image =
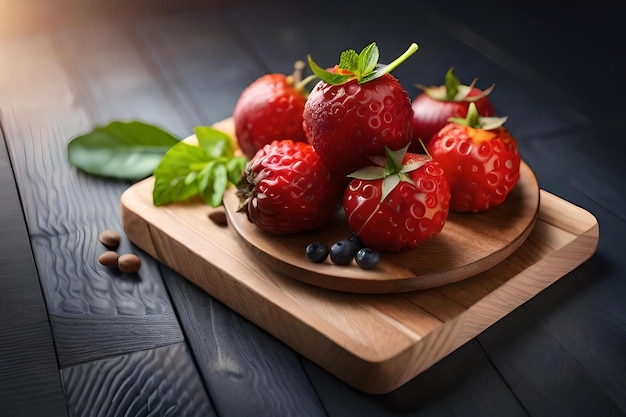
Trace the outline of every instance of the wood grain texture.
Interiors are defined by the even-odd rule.
[[[61,417],[67,414],[50,325],[31,249],[15,182],[7,154],[3,136],[0,130],[0,212],[2,216],[0,222],[0,235],[3,240],[11,243],[0,250],[0,411],[5,416],[40,416],[55,415]]]
[[[174,344],[169,346],[122,355],[70,367],[62,369],[62,374],[68,395],[68,400],[70,415],[75,416],[107,417],[118,416],[174,416],[189,417],[204,416],[209,417],[217,415],[216,411],[212,408],[184,344]]]
[[[129,44],[115,27],[80,30],[69,38],[41,35],[0,42],[0,58],[4,61],[10,59],[13,65],[0,72],[2,126],[7,135],[7,146],[15,168],[15,177],[23,203],[35,260],[50,318],[59,364],[63,368],[118,355],[182,342],[184,338],[159,272],[157,263],[125,238],[118,249],[120,253],[136,252],[144,263],[138,274],[126,274],[99,264],[97,258],[106,249],[98,240],[99,231],[110,228],[122,231],[119,212],[119,197],[130,183],[89,176],[69,166],[66,145],[71,138],[87,131],[95,121],[111,118],[139,118],[146,103],[154,103],[152,117],[160,113],[173,114],[172,118],[162,120],[183,131],[182,124],[156,83],[146,83],[151,74],[132,48],[108,49],[116,41],[123,45]],[[100,89],[108,74],[110,84],[134,85],[133,100],[127,100],[118,90]],[[195,369],[195,379],[187,380],[189,390],[206,390]],[[97,61],[98,56],[87,54],[96,43],[109,61]],[[66,390],[71,381],[75,373],[64,378]],[[124,385],[112,387],[129,390],[132,379]],[[170,367],[158,375],[177,371]],[[188,350],[178,356],[186,356],[191,364]],[[105,395],[125,395],[111,391]],[[205,394],[205,407],[211,405]],[[96,67],[105,73],[98,75]],[[135,59],[124,59],[124,54]]]
[[[400,295],[359,295],[331,291],[311,286],[290,278],[263,263],[250,251],[243,249],[240,240],[226,229],[209,222],[208,214],[212,209],[198,202],[180,203],[157,208],[152,203],[153,178],[149,178],[128,189],[122,196],[122,220],[127,236],[140,247],[240,313],[349,384],[370,393],[387,392],[400,386],[463,344],[587,259],[595,252],[598,238],[597,222],[591,214],[542,191],[539,218],[527,241],[511,256],[491,269],[466,280],[433,289]],[[419,298],[429,292],[440,292],[460,306],[457,315],[450,315],[449,309],[433,304],[420,305]],[[449,314],[444,322],[436,318]]]
[[[153,62],[154,70],[162,74],[163,83],[168,86],[171,100],[177,104],[177,108],[193,123],[187,131],[182,133],[182,138],[192,133],[192,127],[210,125],[225,118],[231,114],[240,91],[261,74],[268,71],[233,30],[232,23],[225,13],[201,13],[193,16],[188,14],[163,18],[145,19],[135,27],[137,40],[144,46],[146,58]]]
[[[311,385],[301,365],[301,358],[296,352],[222,303],[212,297],[196,285],[167,267],[163,267],[163,277],[177,308],[183,328],[215,408],[221,416],[249,416],[260,417],[267,416],[322,417],[327,415],[315,389]]]
[[[255,360],[238,360],[239,372],[214,375],[204,361],[199,364],[207,385],[221,384],[220,377],[233,379],[213,389],[221,416],[264,404],[254,388],[239,381],[259,381],[259,395],[279,394],[267,403],[272,410],[283,402],[290,404],[280,410],[292,410],[297,397],[314,389],[321,402],[314,408],[332,416],[358,415],[369,416],[582,415],[595,406],[594,415],[622,415],[626,412],[624,378],[624,274],[622,164],[615,146],[623,135],[621,125],[611,131],[602,123],[594,123],[584,136],[576,136],[592,115],[619,123],[619,94],[602,95],[612,83],[587,88],[593,84],[620,72],[606,30],[578,24],[573,38],[561,30],[577,8],[566,7],[556,20],[539,2],[508,2],[491,9],[463,4],[463,14],[448,3],[417,2],[411,3],[411,13],[398,13],[394,6],[372,13],[347,3],[333,4],[334,10],[349,11],[331,16],[318,4],[302,13],[289,2],[256,2],[244,7],[227,7],[226,12],[159,18],[131,27],[128,19],[90,33],[88,21],[74,21],[84,27],[74,33],[91,41],[70,40],[73,35],[31,37],[0,42],[0,57],[5,64],[0,69],[0,118],[14,142],[26,137],[69,137],[111,117],[156,115],[186,136],[194,124],[230,114],[224,103],[232,103],[236,95],[222,89],[217,101],[210,91],[221,84],[243,85],[266,69],[289,71],[294,60],[311,51],[321,62],[333,62],[344,47],[357,47],[373,40],[381,41],[383,53],[391,56],[409,40],[420,42],[420,52],[398,73],[411,89],[414,82],[437,83],[451,64],[466,81],[477,75],[481,86],[496,82],[493,98],[519,138],[523,157],[537,173],[542,188],[587,209],[596,215],[603,230],[597,255],[430,368],[389,394],[375,397],[358,392],[289,349],[277,349],[269,337],[225,307],[222,311],[213,297],[201,293],[185,314],[185,335],[200,358],[227,352],[255,352]],[[19,169],[39,173],[31,179],[20,174],[19,185],[32,237],[49,251],[57,241],[91,243],[92,232],[83,232],[90,218],[110,211],[72,200],[72,217],[38,206],[37,194],[54,206],[77,185],[101,187],[103,202],[120,196],[107,181],[77,181],[57,176],[53,169],[60,161],[40,155],[14,159]],[[503,280],[483,284],[474,297],[454,290],[455,301],[442,291],[430,291],[417,295],[421,307],[442,323],[463,313],[472,303]],[[152,103],[124,95],[120,84],[108,89],[88,85],[101,79],[106,86],[124,74],[125,57],[115,53],[113,39],[119,40],[125,52],[142,56],[128,59],[132,79],[131,90],[140,97],[143,77],[158,79],[146,82],[145,88],[161,90],[144,95],[163,99]],[[218,40],[237,50],[231,57],[246,57],[231,78],[210,80],[205,69],[219,70],[217,62],[231,62]],[[97,59],[97,51],[89,49],[96,32],[102,33],[107,52],[97,68],[85,61],[79,77],[71,60]],[[176,304],[185,303],[188,297],[179,274],[165,272],[163,278],[170,294],[181,288]],[[61,12],[56,1],[39,2],[40,23],[51,24],[46,7]],[[68,182],[68,193],[45,190],[48,176]],[[31,389],[12,380],[15,363],[10,363],[3,387]],[[193,312],[204,311],[206,301],[214,301],[210,326]],[[189,39],[185,22],[202,22],[205,17],[216,29],[193,27]],[[594,46],[583,50],[587,59],[592,54],[604,59],[580,62],[581,40]],[[78,231],[63,240],[50,237],[73,230],[76,219]],[[43,394],[25,400],[25,407],[36,407]],[[525,260],[542,260],[542,253],[528,250]],[[125,343],[120,339],[102,344],[101,351]],[[582,120],[575,99],[587,100]],[[281,385],[279,379],[288,371],[298,376]],[[237,387],[250,396],[237,405]],[[300,381],[302,362],[310,384]],[[135,6],[117,3],[121,14]],[[86,304],[91,314],[103,302]],[[286,384],[299,384],[292,397]],[[5,267],[20,267],[13,256]],[[73,11],[75,16],[85,10],[84,2]],[[565,77],[543,76],[565,70]],[[70,310],[59,310],[62,318],[71,316]],[[415,332],[428,327],[414,322]],[[2,354],[12,347],[0,342]],[[523,262],[510,267],[523,272]],[[279,355],[288,352],[292,354],[282,362]],[[121,36],[102,32],[119,30]],[[84,257],[97,250],[80,251]],[[236,327],[238,338],[228,332]],[[38,25],[34,29],[39,33],[46,29]],[[80,349],[78,340],[70,347]],[[6,241],[2,248],[14,248]],[[161,279],[150,272],[149,279]]]
[[[523,406],[515,397],[512,391],[506,386],[505,381],[493,366],[477,341],[472,340],[451,353],[446,359],[437,363],[399,388],[387,394],[371,396],[351,388],[337,379],[327,378],[325,370],[306,360],[305,366],[314,385],[330,416],[357,415],[361,417],[400,416],[440,417],[483,416],[529,416]]]

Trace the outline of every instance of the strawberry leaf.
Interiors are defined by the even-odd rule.
[[[352,75],[334,73],[326,70],[322,68],[317,64],[313,60],[309,54],[308,57],[309,64],[313,73],[319,78],[323,81],[329,84],[334,85],[340,85],[346,82],[351,79]]]
[[[426,86],[419,84],[415,86],[423,91],[431,98],[438,101],[463,102],[475,102],[490,94],[496,85],[492,83],[492,85],[478,94],[472,96],[468,96],[474,88],[478,78],[473,79],[470,85],[465,85],[460,82],[454,73],[454,69],[452,66],[447,72],[445,76],[445,80],[443,85],[435,86]]]
[[[340,60],[338,66],[338,68],[353,72],[358,68],[359,56],[354,49],[350,49],[341,53]]]
[[[310,54],[308,57],[309,64],[313,73],[324,82],[333,85],[341,85],[355,78],[360,85],[389,73],[403,62],[419,48],[414,42],[410,46],[403,54],[388,65],[382,65],[378,63],[379,57],[379,49],[374,42],[365,47],[358,55],[352,48],[341,53],[339,64],[335,66],[337,72],[327,71],[314,62]]]
[[[358,64],[357,68],[358,72],[362,77],[366,77],[375,72],[378,63],[379,57],[379,49],[375,43],[371,43],[362,50],[358,57]]]
[[[358,179],[367,180],[372,180],[381,179],[385,177],[386,171],[384,167],[380,166],[369,166],[360,169],[348,175],[349,177]]]
[[[394,189],[401,181],[400,175],[392,175],[384,178],[382,183],[381,190],[381,197],[380,202],[384,201],[385,199]]]
[[[448,121],[473,128],[485,130],[492,130],[502,126],[508,118],[507,116],[501,117],[481,117],[478,112],[475,103],[471,102],[468,108],[468,112],[466,118],[454,117],[449,118]]]

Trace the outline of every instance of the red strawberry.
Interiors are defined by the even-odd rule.
[[[476,79],[468,86],[462,85],[454,73],[454,69],[450,68],[446,74],[444,85],[427,87],[418,85],[423,91],[414,98],[412,103],[413,113],[413,132],[414,138],[419,139],[427,146],[432,136],[447,124],[450,117],[466,117],[470,102],[474,102],[481,116],[490,117],[494,115],[494,108],[488,97],[495,85],[492,85],[483,91],[475,87]],[[409,151],[420,152],[422,148],[417,146],[419,141],[414,141],[414,145]]]
[[[471,103],[466,119],[454,119],[435,135],[428,146],[428,151],[435,161],[439,162],[444,170],[451,189],[451,209],[461,212],[479,212],[502,204],[520,178],[520,158],[516,141],[509,131],[502,125],[507,118],[495,118],[479,117],[475,104]]]
[[[309,57],[309,63],[313,72],[321,79],[311,92],[305,105],[303,126],[309,142],[316,150],[330,171],[339,178],[369,164],[368,155],[383,155],[385,147],[400,149],[411,141],[412,108],[409,96],[395,77],[389,73],[418,49],[414,43],[404,54],[389,65],[378,65],[379,52],[376,43],[371,43],[358,54],[353,50],[344,51],[341,55],[340,62],[330,72],[322,69]]]
[[[319,227],[329,221],[340,206],[341,190],[333,180],[312,146],[305,142],[296,142],[287,139],[264,145],[246,165],[238,189],[241,204],[238,211],[247,211],[248,219],[261,229],[268,232],[279,234],[294,233]]]
[[[406,153],[408,146],[398,151],[387,150],[387,157],[372,158],[377,164],[359,170],[351,174],[352,180],[344,193],[343,204],[349,226],[367,247],[380,251],[397,252],[406,251],[435,236],[443,229],[449,212],[450,191],[442,168],[426,154]]]
[[[236,136],[238,145],[246,157],[252,158],[260,148],[274,140],[289,139],[306,142],[307,138],[302,127],[302,114],[307,95],[304,87],[312,78],[300,79],[304,63],[299,60],[293,75],[287,76],[283,74],[273,73],[262,76],[243,90],[234,108],[233,115]]]

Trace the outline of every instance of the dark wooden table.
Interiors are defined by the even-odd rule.
[[[626,414],[626,189],[623,151],[624,113],[623,13],[608,2],[501,2],[496,8],[487,1],[384,3],[377,9],[341,2],[220,1],[4,1],[0,1],[0,233],[0,416],[621,416]],[[421,49],[394,73],[413,96],[418,92],[415,84],[439,84],[445,71],[452,65],[463,82],[479,76],[479,86],[497,85],[491,96],[500,113],[510,115],[507,125],[518,139],[522,156],[534,170],[542,188],[593,213],[600,225],[600,241],[595,256],[399,389],[385,395],[368,395],[353,389],[123,239],[120,251],[139,253],[144,263],[137,279],[112,272],[95,261],[102,249],[97,234],[106,227],[120,230],[120,195],[131,184],[87,175],[69,165],[65,147],[71,138],[114,120],[138,120],[156,124],[183,138],[191,134],[195,126],[211,124],[230,116],[239,92],[262,73],[291,71],[293,62],[311,53],[319,62],[333,64],[343,49],[359,49],[376,40],[385,61],[396,56],[414,41]]]

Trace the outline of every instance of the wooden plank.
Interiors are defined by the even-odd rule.
[[[496,365],[530,415],[549,415],[572,416],[596,414],[606,416],[620,416],[624,414],[623,401],[619,398],[611,398],[602,381],[598,381],[580,360],[574,356],[575,349],[559,341],[554,335],[560,333],[554,333],[541,326],[530,325],[536,320],[525,307],[515,311],[506,322],[507,329],[500,328],[490,329],[479,337],[480,343],[489,353],[489,357]],[[575,343],[594,343],[593,337],[581,342],[578,338]],[[572,396],[570,392],[580,392],[579,396]],[[510,361],[510,357],[515,357],[516,361]],[[623,370],[623,364],[614,364],[620,366]]]
[[[216,409],[223,416],[265,416],[270,417],[278,415],[310,417],[322,417],[327,415],[301,364],[301,359],[290,348],[232,310],[183,277],[164,266],[163,277],[177,308],[189,344]],[[220,280],[219,275],[210,275],[207,279]]]
[[[326,408],[329,416],[338,416],[355,415],[367,417],[416,415],[422,417],[503,416],[529,416],[523,406],[510,390],[505,381],[486,356],[477,342],[474,339],[453,352],[443,361],[437,363],[396,390],[386,394],[370,396],[354,389],[335,378],[329,378],[323,369],[309,361],[304,362],[310,378]]]
[[[140,351],[124,355],[119,355],[62,369],[63,380],[68,394],[68,407],[71,415],[77,416],[87,414],[94,417],[105,417],[127,415],[146,416],[150,415],[203,416],[209,417],[218,415],[208,399],[185,344],[178,343],[160,348]]]
[[[131,29],[124,25],[104,25],[70,30],[60,33],[57,39],[59,48],[57,52],[71,77],[72,82],[81,87],[76,89],[79,98],[92,115],[95,123],[104,124],[116,119],[128,120],[133,119],[157,125],[181,137],[186,136],[194,127],[186,113],[179,111],[175,98],[169,95],[168,86],[160,82],[160,74],[144,54],[143,45],[138,44]]]
[[[125,67],[123,54],[137,58],[133,48],[120,49],[119,61],[112,60],[115,49],[110,43],[111,39],[127,44],[123,38],[114,36],[106,37],[106,31],[99,27],[92,32],[84,28],[76,34],[89,41],[98,35],[105,38],[101,46],[114,68],[108,74],[94,72],[95,79],[89,78],[95,62],[106,73],[106,62],[86,53],[81,57],[80,47],[64,38],[57,44],[52,37],[41,35],[0,42],[0,60],[14,64],[0,68],[0,88],[4,93],[0,101],[7,141],[25,211],[37,266],[41,274],[42,290],[52,317],[53,330],[60,363],[64,368],[117,355],[182,342],[183,336],[172,305],[160,276],[156,262],[123,238],[119,252],[137,252],[144,260],[139,274],[123,274],[99,264],[96,257],[106,248],[98,242],[98,233],[106,228],[120,229],[119,198],[128,183],[90,177],[70,166],[67,160],[66,145],[71,138],[90,129],[94,119],[103,121],[112,116],[140,117],[146,110],[145,104],[153,103],[147,114],[168,114],[162,120],[174,126],[181,121],[140,60],[130,60]],[[140,381],[131,379],[125,384],[111,386],[121,392],[92,391],[94,401],[106,399],[108,395],[118,398],[141,388]],[[70,372],[64,378],[64,385],[86,390],[98,380],[71,381],[80,374]],[[116,85],[115,77],[121,85],[132,86],[132,98],[122,95],[119,89],[101,90],[98,85]],[[193,366],[196,377],[188,380],[190,391],[206,391]],[[104,369],[103,378],[115,378],[116,367]],[[206,408],[212,405],[205,394],[199,401]],[[171,366],[158,375],[179,371]],[[66,392],[73,400],[75,394],[72,387]],[[181,353],[192,364],[188,350]],[[74,410],[78,405],[70,401],[67,406]],[[153,398],[140,397],[149,404]],[[89,49],[90,44],[82,44],[82,48]]]
[[[2,239],[0,246],[0,403],[0,410],[10,415],[47,416],[51,415],[68,416],[56,358],[52,335],[43,296],[34,262],[14,177],[6,150],[2,130],[0,130],[0,212],[2,216],[0,223],[0,235]]]
[[[224,13],[203,13],[192,16],[188,14],[143,20],[134,27],[146,53],[146,58],[154,62],[155,71],[159,71],[177,103],[177,107],[190,119],[191,123],[183,138],[193,133],[193,127],[212,124],[225,118],[232,113],[238,94],[242,90],[265,70],[248,48],[236,35]]]
[[[601,415],[621,415],[626,409],[625,387],[623,376],[626,369],[626,362],[623,353],[626,348],[626,339],[623,326],[626,310],[623,304],[624,285],[622,272],[626,266],[622,247],[611,243],[623,240],[623,221],[608,210],[566,188],[562,188],[573,199],[590,208],[598,218],[601,231],[598,253],[586,262],[524,305],[524,311],[511,316],[510,322],[504,322],[479,337],[480,342],[506,378],[510,380],[512,389],[519,391],[520,399],[529,400],[539,413],[541,409],[548,410],[555,404],[567,404],[563,413],[578,414],[595,407]],[[504,326],[510,326],[514,336],[511,342],[507,343],[501,339],[506,332]],[[574,400],[570,398],[572,392],[585,392]],[[536,329],[528,325],[528,320],[541,324]],[[554,363],[556,369],[547,371],[547,363]],[[541,391],[543,395],[535,396],[531,391]],[[510,360],[510,355],[520,359],[515,361]]]

